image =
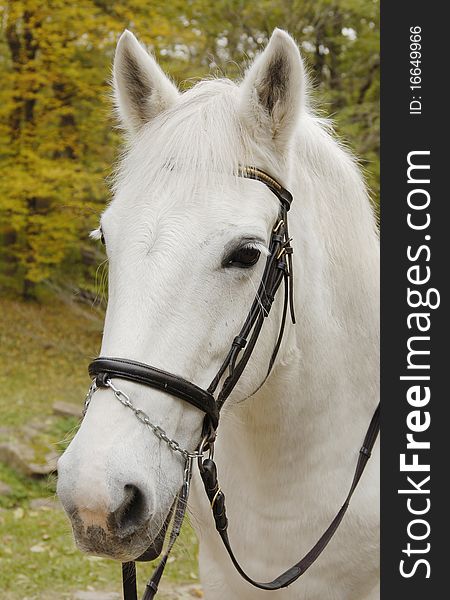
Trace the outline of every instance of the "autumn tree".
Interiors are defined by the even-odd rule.
[[[102,253],[88,239],[87,232],[96,225],[97,215],[108,200],[107,178],[116,159],[120,138],[112,117],[109,86],[112,60],[118,36],[126,28],[132,29],[183,90],[203,76],[213,74],[239,78],[246,64],[264,45],[275,27],[285,28],[297,39],[314,83],[314,95],[325,112],[335,119],[338,131],[350,144],[361,159],[375,200],[378,194],[379,114],[379,71],[378,0],[217,0],[171,0],[130,0],[118,3],[101,0],[0,0],[0,251],[0,285],[26,298],[34,297],[42,282],[54,282],[89,294],[95,283],[94,271]]]
[[[76,2],[65,0],[15,0],[0,4],[2,15],[1,62],[2,88],[0,93],[1,145],[0,186],[2,283],[13,284],[25,298],[34,296],[36,284],[47,279],[58,270],[63,275],[64,267],[70,270],[71,264],[91,263],[91,251],[86,238],[86,220],[107,198],[105,179],[114,160],[119,137],[113,128],[108,91],[111,62],[118,34],[135,19],[140,19],[146,39],[172,35],[172,30],[166,17],[159,14],[156,2],[150,8],[147,2],[128,2],[126,7],[111,8],[115,4],[99,0]]]

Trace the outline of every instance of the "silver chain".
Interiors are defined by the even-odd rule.
[[[181,447],[177,441],[169,437],[165,431],[159,426],[153,424],[147,414],[139,408],[135,407],[127,394],[115,386],[109,378],[105,382],[105,386],[111,389],[116,399],[124,406],[132,411],[140,422],[152,430],[155,436],[160,440],[166,443],[172,451],[180,453],[190,465],[193,459],[202,458],[203,453],[199,451],[191,452]],[[92,398],[98,387],[94,379],[87,394],[84,405],[83,416],[85,415]],[[188,476],[190,479],[190,472]]]

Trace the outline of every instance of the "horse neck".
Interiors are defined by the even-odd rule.
[[[316,124],[310,121],[301,125],[292,158],[292,176],[288,182],[295,199],[289,217],[294,249],[296,324],[287,324],[284,342],[275,368],[263,388],[253,397],[230,411],[229,421],[233,425],[225,428],[224,437],[232,436],[237,457],[247,457],[260,463],[268,479],[271,464],[275,483],[280,477],[279,459],[287,454],[299,465],[316,464],[329,444],[333,455],[326,460],[337,464],[358,448],[378,398],[378,245],[373,216],[361,177],[351,158]]]

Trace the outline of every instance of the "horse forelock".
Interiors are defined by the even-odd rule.
[[[242,164],[256,165],[275,174],[280,172],[279,157],[273,155],[271,149],[257,143],[243,124],[239,110],[239,86],[227,79],[210,79],[201,81],[187,91],[183,93],[177,103],[147,124],[125,149],[114,178],[114,190],[120,189],[122,185],[133,182],[138,178],[142,189],[160,187],[164,190],[176,174],[182,174],[185,189],[196,186],[200,180],[206,185],[217,181],[222,176],[235,175]]]

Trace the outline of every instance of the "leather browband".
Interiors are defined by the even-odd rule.
[[[99,357],[89,364],[89,375],[96,380],[97,387],[105,387],[105,378],[115,377],[128,380],[155,388],[186,401],[202,411],[211,419],[211,423],[216,430],[219,419],[219,410],[213,395],[185,379],[173,374],[139,362],[120,358],[109,358]]]
[[[283,187],[272,177],[263,171],[254,167],[240,167],[238,174],[242,177],[259,181],[265,184],[277,197],[287,211],[290,209],[293,198],[292,194],[287,189]]]

